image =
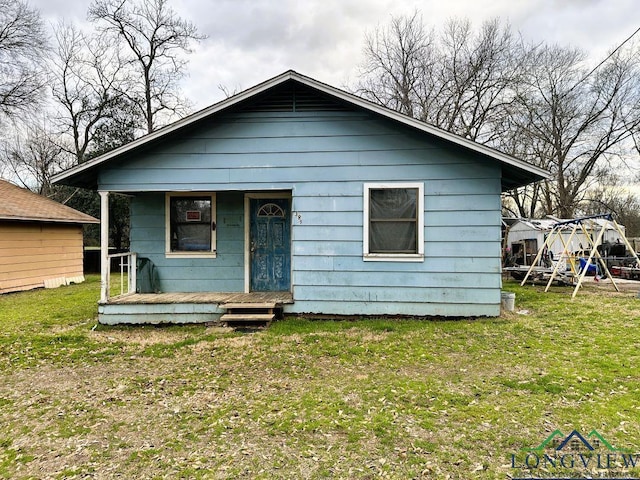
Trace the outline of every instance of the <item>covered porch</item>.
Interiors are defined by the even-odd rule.
[[[117,296],[110,299],[108,303],[112,305],[141,304],[170,304],[181,303],[220,304],[239,303],[243,304],[262,303],[293,304],[293,295],[289,292],[254,292],[250,293],[234,292],[194,292],[192,293],[134,293]]]
[[[101,292],[99,304],[99,322],[105,324],[138,324],[236,322],[261,321],[267,323],[281,314],[284,306],[294,302],[290,280],[290,235],[288,231],[290,215],[290,193],[219,192],[205,194],[211,200],[207,206],[212,212],[201,216],[211,234],[206,240],[206,249],[200,246],[194,251],[184,248],[174,251],[172,212],[170,201],[175,197],[195,194],[177,194],[172,192],[136,193],[130,195],[134,206],[131,223],[131,252],[110,254],[108,249],[109,197],[118,193],[101,191]],[[262,223],[270,227],[278,223],[288,230],[286,235],[279,237],[286,241],[286,260],[279,269],[267,262],[267,275],[261,269],[264,263],[261,248],[261,239],[272,240],[268,235],[257,239],[253,229]],[[270,273],[284,272],[285,281],[258,283]],[[278,211],[274,202],[279,202],[284,208]],[[186,215],[198,213],[193,207]]]

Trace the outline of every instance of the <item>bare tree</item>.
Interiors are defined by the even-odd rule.
[[[520,39],[513,36],[508,25],[502,25],[498,19],[483,22],[478,32],[474,31],[470,22],[466,20],[453,20],[448,23],[440,37],[438,61],[431,73],[432,78],[425,89],[422,119],[446,130],[478,142],[493,145],[499,144],[510,113],[510,107],[517,86],[525,71],[526,49]]]
[[[503,194],[503,206],[508,208],[514,217],[534,218],[544,215],[547,210],[543,205],[549,205],[550,199],[548,195],[550,180],[543,180]],[[550,161],[550,155],[544,143],[536,141],[526,130],[518,128],[510,121],[507,129],[498,146],[501,150],[517,158],[524,160],[548,170]]]
[[[421,95],[424,90],[423,86],[428,75],[428,70],[433,64],[431,59],[433,39],[433,34],[425,29],[420,14],[416,11],[411,17],[392,17],[390,24],[385,27],[379,27],[372,33],[367,34],[365,40],[364,61],[360,67],[361,80],[358,86],[358,93],[373,101],[410,116],[423,115],[419,108],[422,103]]]
[[[10,142],[4,143],[0,153],[7,168],[14,179],[23,186],[37,193],[47,196],[52,193],[51,176],[65,166],[65,157],[62,150],[53,140],[54,136],[47,129],[46,122],[33,119],[21,128],[16,128],[14,137]]]
[[[578,213],[582,215],[592,215],[606,213],[610,213],[614,214],[616,221],[625,226],[627,236],[632,237],[636,237],[640,235],[640,198],[636,195],[628,188],[629,184],[628,179],[622,179],[617,175],[608,175],[603,184],[592,189],[588,192],[584,202],[581,205]]]
[[[365,38],[365,58],[361,68],[361,79],[357,89],[358,93],[376,102],[470,139],[484,143],[494,143],[504,128],[517,83],[523,74],[525,52],[523,43],[512,35],[509,26],[502,26],[497,19],[485,22],[477,34],[472,28],[470,22],[463,20],[451,20],[439,35],[426,29],[418,12],[409,17],[393,17],[388,27],[380,27]]]
[[[526,217],[549,213],[569,218],[577,211],[586,194],[604,175],[624,166],[620,160],[628,156],[640,137],[640,79],[638,48],[618,49],[596,68],[588,69],[585,55],[576,49],[544,45],[528,45],[497,20],[485,22],[477,32],[468,21],[451,20],[438,35],[427,33],[419,14],[393,19],[388,27],[378,29],[365,39],[365,57],[358,92],[367,98],[472,140],[488,145],[549,170],[554,178],[510,193],[513,210]]]
[[[126,67],[126,63],[120,56],[118,50],[111,47],[105,39],[99,36],[88,37],[72,25],[61,24],[55,29],[56,47],[55,54],[51,63],[54,80],[52,87],[53,96],[61,109],[57,121],[62,137],[68,137],[70,141],[63,143],[63,148],[75,157],[77,163],[82,163],[86,159],[101,125],[118,115],[125,98],[123,91],[129,79],[129,73]]]
[[[43,88],[46,84],[46,79],[40,67],[42,56],[46,48],[46,37],[41,19],[38,11],[30,8],[27,3],[20,0],[0,0],[0,113],[9,116],[25,112],[38,102]]]
[[[540,46],[533,57],[534,68],[527,80],[522,83],[517,102],[519,110],[511,119],[526,152],[525,157],[552,172],[555,180],[542,184],[542,212],[568,218],[575,214],[590,188],[598,184],[615,168],[623,169],[623,165],[614,161],[624,157],[629,151],[631,135],[640,126],[640,113],[638,107],[640,100],[639,63],[637,53],[632,50],[620,52],[613,56],[596,71],[589,72],[585,65],[585,55],[578,50],[556,46]]]
[[[232,89],[225,85],[219,83],[218,88],[227,99],[237,94],[241,91],[242,91],[242,88],[238,85]]]
[[[133,81],[126,92],[142,114],[145,120],[147,133],[153,132],[162,121],[161,114],[183,114],[187,103],[178,96],[178,82],[183,75],[186,63],[179,54],[189,53],[191,43],[203,39],[193,24],[178,17],[165,0],[94,0],[89,9],[89,18],[97,24],[103,33],[122,43],[131,55],[130,61],[137,71],[137,81]]]

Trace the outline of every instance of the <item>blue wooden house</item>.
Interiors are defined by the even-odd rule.
[[[99,190],[102,200],[103,285],[99,308],[101,323],[203,322],[215,320],[239,306],[272,305],[288,314],[450,316],[499,316],[501,291],[501,192],[545,178],[548,172],[514,158],[367,101],[291,70],[234,96],[56,176],[55,183]],[[109,290],[108,231],[108,198],[115,193],[131,196],[131,282],[140,284],[140,258],[153,268],[154,287],[147,294],[130,288],[124,295],[113,296]]]

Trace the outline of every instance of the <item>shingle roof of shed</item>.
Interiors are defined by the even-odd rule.
[[[7,181],[0,179],[0,220],[34,221],[64,223],[99,223],[99,221],[93,217],[61,204],[52,200],[19,187]]]

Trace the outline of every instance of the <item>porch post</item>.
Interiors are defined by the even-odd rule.
[[[100,244],[101,248],[101,253],[100,257],[101,261],[101,286],[100,303],[106,303],[109,297],[109,276],[110,271],[109,258],[109,191],[99,191],[100,199],[100,212],[101,240]]]

